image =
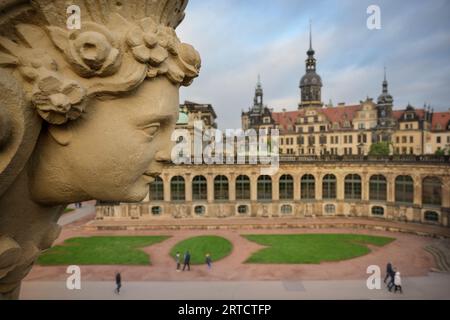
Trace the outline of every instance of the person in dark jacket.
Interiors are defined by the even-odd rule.
[[[211,270],[212,265],[212,261],[211,257],[209,253],[207,253],[206,256],[205,261],[207,265],[209,270]]]
[[[391,262],[388,262],[387,266],[386,267],[386,275],[384,281],[385,284],[388,279],[389,279],[388,286],[393,280],[394,273],[393,268]]]
[[[121,276],[120,272],[117,272],[115,277],[116,285],[115,293],[118,294],[120,294],[121,284]]]
[[[397,271],[396,268],[392,268],[391,275],[390,273],[390,278],[389,282],[387,286],[389,291],[393,290],[392,289],[395,285],[395,276]]]
[[[190,262],[191,256],[189,252],[190,251],[186,251],[185,255],[184,256],[184,265],[182,270],[184,271],[187,265],[188,268],[188,271],[190,271]]]

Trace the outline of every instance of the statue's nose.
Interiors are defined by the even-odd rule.
[[[171,160],[170,153],[168,150],[161,150],[157,152],[155,156],[155,160],[159,162],[164,162],[169,161]]]

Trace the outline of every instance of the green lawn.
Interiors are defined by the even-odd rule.
[[[92,237],[78,237],[65,240],[63,245],[56,246],[44,252],[38,259],[38,264],[43,265],[68,265],[72,264],[79,265],[146,265],[150,264],[150,256],[140,249],[166,240],[169,236],[94,236]]]
[[[232,250],[232,243],[226,239],[222,237],[216,236],[196,236],[198,237],[193,237],[180,242],[173,247],[170,253],[171,256],[175,258],[176,252],[179,251],[181,258],[181,264],[183,261],[183,256],[187,249],[191,254],[191,264],[205,264],[205,256],[208,252],[211,256],[213,263],[218,260],[222,259],[230,254]]]
[[[247,239],[268,247],[256,252],[247,259],[246,263],[287,264],[317,264],[326,261],[336,261],[349,259],[368,254],[370,251],[366,244],[378,246],[383,246],[395,240],[394,238],[351,234],[298,234],[294,235],[242,235]]]

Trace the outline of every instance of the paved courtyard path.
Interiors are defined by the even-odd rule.
[[[213,300],[222,299],[226,300],[299,299],[356,299],[360,300],[375,299],[450,299],[450,274],[436,273],[431,273],[427,276],[421,277],[408,277],[403,279],[403,294],[388,292],[383,283],[381,290],[368,290],[365,280],[285,281],[153,281],[131,282],[124,280],[120,296],[114,293],[114,282],[86,281],[81,283],[81,290],[68,290],[64,281],[27,281],[23,282],[20,299],[103,299],[108,300],[112,299],[121,300],[131,299],[140,300],[196,300],[200,299]]]
[[[69,205],[68,208],[76,209],[73,211],[68,213],[63,214],[58,221],[58,224],[62,226],[66,226],[67,225],[83,219],[89,216],[94,216],[95,214],[95,201],[86,201],[88,202],[84,202],[81,208],[77,208],[73,205]]]

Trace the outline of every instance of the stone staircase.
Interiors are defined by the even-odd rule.
[[[439,243],[431,245],[425,247],[425,250],[432,254],[436,262],[437,268],[437,270],[432,270],[435,271],[450,273],[450,262],[449,255],[450,257],[450,252],[449,243],[440,242]]]

